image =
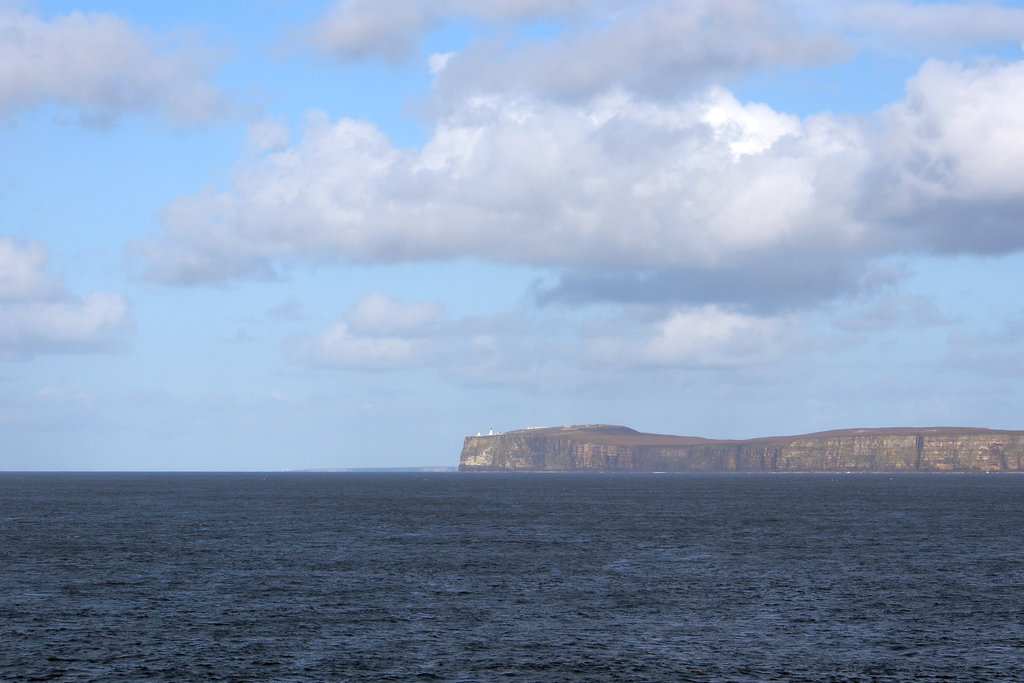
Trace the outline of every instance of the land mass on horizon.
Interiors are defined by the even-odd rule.
[[[578,425],[559,427],[535,427],[501,433],[466,437],[460,459],[459,471],[632,472],[1024,472],[1024,431],[944,427],[843,429],[796,436],[780,436],[738,440],[718,440],[695,437],[643,433],[627,427],[611,425]]]

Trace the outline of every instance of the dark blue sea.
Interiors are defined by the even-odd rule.
[[[250,474],[51,474],[0,473],[0,681],[141,681],[492,681],[957,681],[1022,680],[1024,669],[1024,475],[549,475],[310,473]]]

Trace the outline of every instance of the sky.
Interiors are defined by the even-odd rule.
[[[211,2],[0,0],[0,470],[259,470],[456,465],[465,435],[535,426],[607,423],[658,433],[739,439],[855,427],[962,426],[1020,429],[1024,365],[1024,2],[729,0],[222,0]]]

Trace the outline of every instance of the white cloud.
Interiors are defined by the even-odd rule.
[[[435,19],[424,3],[399,0],[339,0],[332,7],[328,14],[309,29],[306,36],[308,41],[322,50],[344,60],[378,57],[390,60],[404,59],[411,55],[417,38]]]
[[[861,2],[849,2],[836,20],[848,27],[863,30],[880,44],[896,42],[900,46],[916,45],[935,49],[944,46],[991,42],[1017,43],[1024,32],[1024,8],[1008,6],[985,2],[953,3]]]
[[[323,18],[306,30],[306,41],[341,60],[376,58],[394,61],[423,57],[437,79],[435,95],[456,103],[468,96],[492,93],[531,95],[563,101],[580,101],[620,89],[653,99],[672,99],[689,90],[769,67],[812,65],[846,58],[859,47],[888,53],[997,44],[1018,45],[1024,28],[1024,9],[987,2],[932,3],[837,1],[833,3],[814,3],[803,0],[589,0],[474,2],[466,0],[337,0]],[[451,21],[487,25],[488,40],[474,40],[458,52],[442,55],[419,55],[421,36]],[[555,32],[538,37],[516,31],[540,19]]]
[[[44,245],[39,242],[32,242],[21,246],[11,237],[0,237],[0,302],[36,301],[50,299],[63,294],[63,288],[57,281],[44,272],[48,257]]]
[[[376,58],[393,61],[412,57],[421,34],[439,24],[447,16],[469,17],[492,21],[512,21],[536,18],[564,16],[591,3],[584,0],[497,0],[489,2],[477,2],[473,0],[336,0],[324,16],[304,32],[304,39],[315,47],[341,60]]]
[[[78,298],[69,293],[62,284],[44,272],[47,259],[45,247],[38,241],[21,246],[8,237],[0,237],[0,357],[23,358],[38,353],[100,351],[110,350],[122,346],[131,330],[132,323],[124,297],[111,293],[91,293]]]
[[[371,292],[364,296],[347,315],[348,322],[352,329],[361,334],[382,336],[387,335],[412,335],[421,332],[431,324],[439,319],[442,313],[442,306],[436,302],[402,302],[377,292]]]
[[[902,162],[902,180],[921,194],[924,201],[942,197],[956,199],[1019,197],[1021,193],[1020,177],[1024,177],[1024,121],[1020,114],[1024,109],[1024,62],[966,68],[959,65],[929,60],[908,83],[905,99],[887,110],[888,136],[885,148]]]
[[[935,249],[954,252],[1008,252],[1024,248],[1024,233],[1020,229],[1020,216],[1024,214],[1024,191],[1018,179],[1024,176],[1024,119],[1018,113],[1024,110],[1024,62],[985,64],[972,68],[930,60],[908,84],[905,99],[883,111],[885,131],[877,151],[867,195],[873,205],[868,210],[875,220],[911,230],[908,236],[897,231],[893,236]]]
[[[476,98],[436,125],[434,134],[421,150],[399,151],[370,123],[313,115],[301,141],[287,149],[238,166],[230,190],[181,198],[166,211],[163,238],[133,246],[148,256],[148,276],[174,282],[214,280],[268,271],[276,261],[300,258],[375,261],[448,259],[469,256],[516,263],[643,268],[714,264],[781,243],[845,244],[857,230],[847,214],[857,172],[864,165],[861,133],[855,126],[825,115],[802,122],[760,105],[741,105],[727,91],[716,89],[673,106],[639,101],[625,95],[610,96],[585,107],[494,97]]]
[[[162,221],[172,235],[172,245],[152,241],[133,244],[129,250],[148,256],[148,274],[157,279],[184,282],[192,282],[271,273],[271,259],[295,257],[337,257],[343,247],[355,258],[365,258],[382,250],[380,244],[392,236],[375,233],[373,227],[381,208],[373,203],[381,198],[381,184],[400,155],[376,127],[367,122],[342,119],[333,125],[322,112],[309,115],[305,136],[295,146],[260,157],[238,168],[234,193],[204,193],[179,199],[166,208]]]
[[[265,120],[252,124],[246,130],[247,141],[255,152],[280,151],[286,148],[290,139],[290,132],[287,126],[280,122],[270,119]]]
[[[403,302],[378,293],[368,293],[325,331],[292,346],[297,359],[310,365],[350,370],[373,371],[426,368],[468,384],[493,384],[564,389],[582,382],[598,366],[604,375],[659,368],[747,367],[772,364],[805,339],[802,322],[793,315],[750,315],[711,305],[685,307],[624,307],[611,316],[589,316],[579,320],[559,314],[547,316],[521,310],[484,317],[446,318],[437,302]]]
[[[795,324],[783,318],[754,316],[725,310],[713,305],[671,311],[667,316],[652,323],[642,324],[618,325],[614,332],[596,335],[585,342],[586,356],[594,362],[615,367],[679,366],[697,367],[735,366],[766,362],[780,355]]]
[[[310,360],[319,365],[348,369],[365,370],[388,370],[405,369],[423,364],[422,343],[412,339],[390,336],[364,336],[352,331],[346,322],[337,322],[322,334],[317,337],[311,346],[304,350],[304,355]]]
[[[448,96],[470,93],[528,93],[563,101],[583,100],[619,89],[656,99],[672,99],[691,88],[768,66],[815,64],[835,59],[845,51],[837,34],[807,31],[789,3],[748,0],[658,0],[647,2],[589,3],[588,11],[554,40],[522,41],[512,50],[499,43],[475,43],[453,56],[438,79],[438,89]]]
[[[55,352],[107,350],[120,344],[129,326],[127,304],[121,295],[106,293],[95,293],[83,296],[80,300],[64,302],[9,303],[2,306],[2,321],[0,325],[0,350],[18,355],[42,352]]]
[[[428,66],[431,74],[436,76],[438,74],[444,69],[448,62],[454,54],[453,52],[448,52],[446,53],[434,53],[428,56]]]
[[[468,385],[513,386],[523,389],[565,390],[580,371],[579,338],[586,332],[561,316],[547,317],[535,311],[518,310],[486,316],[446,317],[439,303],[428,301],[402,301],[371,291],[359,299],[341,318],[319,333],[290,342],[288,350],[297,361],[315,367],[370,372],[423,369]]]
[[[78,110],[85,122],[107,124],[124,115],[153,111],[161,113],[175,124],[197,123],[221,114],[225,109],[225,99],[208,78],[208,57],[193,48],[166,49],[157,38],[111,14],[75,12],[48,20],[14,9],[0,9],[0,121],[15,118],[23,109],[52,102]]]
[[[566,24],[560,39],[517,39],[513,51],[501,42],[475,42],[459,53],[429,56],[428,61],[442,91],[450,94],[511,92],[539,94],[558,99],[586,98],[620,89],[657,97],[675,96],[682,88],[707,84],[715,78],[768,65],[814,63],[837,56],[842,49],[835,34],[809,34],[789,3],[748,0],[602,0],[471,2],[464,0],[341,0],[306,32],[306,41],[341,60],[376,58],[394,61],[416,56],[420,36],[450,19],[484,22],[502,28],[543,18]]]
[[[440,304],[433,302],[403,302],[372,291],[363,296],[341,321],[336,322],[301,348],[300,355],[315,364],[346,369],[373,370],[387,370],[404,369],[424,364],[434,356],[437,347],[432,337],[437,331],[434,327],[442,312]]]
[[[710,125],[717,139],[726,141],[735,159],[744,154],[760,154],[769,149],[774,142],[785,135],[798,136],[802,133],[800,121],[797,117],[776,112],[766,105],[756,103],[743,105],[723,90],[714,99],[714,103],[706,109],[701,120]]]
[[[615,277],[631,297],[643,300],[657,283],[661,300],[746,306],[761,300],[777,311],[855,292],[871,260],[884,254],[939,250],[957,253],[1013,252],[1024,247],[1018,216],[1024,215],[1024,118],[1024,62],[982,64],[972,68],[932,61],[907,83],[906,96],[871,119],[819,114],[802,119],[757,103],[741,103],[727,90],[713,87],[676,102],[645,100],[620,90],[578,104],[507,95],[472,96],[440,118],[423,147],[399,149],[372,123],[310,114],[304,133],[292,145],[240,160],[226,189],[179,198],[164,212],[162,234],[131,245],[144,259],[147,278],[185,284],[267,275],[288,262],[399,262],[467,258],[559,268],[571,273],[577,301],[583,287],[615,299]]]

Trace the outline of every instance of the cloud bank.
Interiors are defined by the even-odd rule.
[[[459,98],[466,93],[531,94],[558,100],[577,100],[605,94],[616,87],[650,98],[671,98],[693,85],[706,85],[722,77],[767,66],[815,64],[838,57],[845,51],[834,31],[807,31],[794,8],[787,3],[746,0],[662,0],[643,2],[569,0],[549,3],[515,0],[495,3],[403,1],[373,2],[344,0],[333,5],[330,13],[307,30],[307,40],[316,48],[342,61],[376,58],[394,62],[414,57],[420,36],[447,21],[460,20],[507,27],[510,23],[546,20],[562,24],[566,28],[557,40],[541,38],[479,40],[445,60],[444,69],[437,69],[436,95]]]
[[[657,284],[658,296],[694,304],[743,303],[743,294],[768,306],[801,305],[858,289],[873,258],[904,252],[1007,253],[1024,248],[1018,217],[1024,214],[1024,192],[1016,180],[1024,174],[1024,62],[982,64],[971,67],[931,60],[908,82],[905,97],[868,120],[823,113],[801,119],[758,103],[741,103],[725,88],[710,88],[673,103],[654,101],[621,92],[580,104],[511,96],[472,97],[436,123],[430,138],[420,149],[398,149],[371,123],[313,113],[297,143],[238,164],[228,189],[179,198],[164,212],[162,234],[132,245],[144,258],[147,278],[185,285],[264,275],[291,261],[380,262],[436,261],[469,257],[499,262],[545,266],[564,271],[562,284],[541,294],[549,299],[583,300],[594,296],[645,300],[645,285]]]
[[[743,102],[722,83],[739,74],[832,62],[888,36],[896,25],[907,34],[907,49],[1007,42],[1024,19],[1021,10],[991,5],[836,3],[663,0],[644,2],[385,2],[339,1],[304,35],[311,44],[339,60],[424,60],[435,80],[419,104],[430,130],[423,145],[399,148],[374,123],[312,112],[293,141],[279,121],[250,128],[251,145],[223,186],[175,199],[161,214],[162,231],[128,246],[148,279],[181,286],[276,276],[293,264],[440,262],[465,259],[538,267],[553,275],[533,285],[532,302],[555,308],[611,303],[619,308],[602,324],[582,325],[555,343],[446,318],[440,310],[371,295],[303,347],[302,358],[319,366],[382,369],[444,365],[457,356],[481,376],[514,376],[513,362],[528,366],[531,354],[621,368],[742,367],[769,359],[802,342],[798,314],[857,299],[864,315],[832,320],[840,334],[889,327],[905,314],[938,321],[943,315],[926,301],[904,304],[890,286],[902,277],[883,263],[914,254],[1006,254],[1024,249],[1024,192],[1016,178],[1024,177],[1024,62],[1017,60],[923,60],[898,100],[865,117],[826,112],[800,116],[757,102]],[[453,20],[487,29],[460,50],[438,55],[420,54],[423,36]],[[372,317],[407,321],[407,328],[372,327]],[[516,33],[530,21],[546,29]]]
[[[641,307],[629,309],[608,320],[588,319],[581,322],[531,320],[523,311],[486,317],[448,318],[439,302],[398,300],[375,291],[364,295],[345,315],[321,332],[291,345],[293,357],[314,367],[378,372],[430,368],[469,382],[495,384],[536,382],[553,368],[563,378],[586,368],[599,367],[606,371],[667,368],[737,368],[771,360],[801,342],[800,326],[784,317],[742,314],[711,305],[671,307],[667,312]]]

